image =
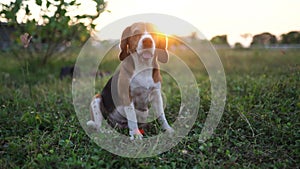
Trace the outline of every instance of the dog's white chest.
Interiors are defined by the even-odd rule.
[[[151,100],[151,93],[156,89],[160,89],[160,82],[156,83],[154,81],[152,77],[152,70],[150,71],[146,70],[137,74],[134,76],[133,77],[130,84],[130,94],[135,107],[135,109],[142,111],[146,111],[148,110],[148,106]]]
[[[154,81],[152,75],[152,70],[146,70],[139,72],[135,74],[132,78],[130,84],[130,88],[132,92],[135,88],[139,88],[142,87],[146,89],[156,88],[160,88],[160,83],[154,83]]]
[[[146,77],[141,74],[142,75],[138,75],[132,79],[130,86],[131,90],[134,90],[135,88],[142,87],[146,89],[150,89],[149,88],[154,86],[154,82],[152,78]]]

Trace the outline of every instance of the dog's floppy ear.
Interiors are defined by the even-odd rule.
[[[120,50],[121,50],[119,54],[119,58],[121,61],[125,59],[126,57],[130,55],[128,47],[129,43],[129,39],[128,41],[130,34],[130,27],[128,27],[123,31],[122,36],[120,42]]]
[[[155,50],[158,61],[160,61],[162,63],[167,63],[169,59],[169,55],[167,49],[168,40],[166,35],[159,33],[157,33],[156,52]]]

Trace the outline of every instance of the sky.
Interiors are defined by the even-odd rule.
[[[241,35],[249,34],[253,35],[265,32],[269,32],[279,37],[281,33],[286,33],[293,30],[300,30],[300,0],[107,0],[107,11],[101,14],[97,28],[99,30],[121,18],[133,15],[147,13],[157,13],[171,15],[184,20],[195,26],[199,31],[203,33],[206,38],[210,39],[215,36],[224,34],[228,35],[228,42],[232,45],[236,42],[240,42],[246,46],[250,44],[252,39],[251,38],[242,38]],[[181,33],[189,36],[190,32]]]
[[[228,42],[232,45],[237,42],[241,42],[244,46],[248,46],[252,40],[251,36],[265,32],[269,32],[279,37],[281,34],[296,30],[300,31],[300,0],[105,0],[107,3],[106,11],[102,13],[97,21],[97,30],[101,31],[104,28],[122,18],[139,14],[152,13],[165,14],[173,16],[183,20],[194,26],[199,31],[208,39],[210,39],[217,35],[222,35],[226,34],[228,37]],[[87,11],[92,13],[93,5],[86,0],[76,0],[82,2],[82,7],[79,11]],[[179,29],[181,27],[170,25],[169,29],[177,29],[182,31],[177,34],[183,36],[192,34],[190,29]],[[27,3],[33,3],[30,5],[33,10],[33,15],[38,15],[39,12],[34,4],[34,0],[28,0]],[[111,33],[102,38],[119,38],[119,34]],[[245,38],[240,35],[252,35]],[[1,0],[1,2],[8,2],[11,0]],[[119,33],[122,31],[116,29]]]

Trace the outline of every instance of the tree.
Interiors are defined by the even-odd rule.
[[[9,27],[14,27],[13,38],[11,39],[14,44],[19,44],[23,42],[19,37],[27,32],[30,36],[26,38],[32,38],[29,45],[30,49],[35,51],[40,56],[42,56],[42,63],[46,64],[49,58],[57,52],[58,48],[70,44],[70,42],[85,42],[96,26],[94,22],[105,9],[106,3],[102,0],[88,0],[94,7],[94,9],[88,9],[88,11],[80,12],[82,5],[75,0],[35,0],[35,4],[28,0],[15,0],[15,2],[4,3],[0,1],[0,21],[4,21],[8,23]],[[37,16],[33,15],[34,11],[39,11]]]
[[[240,42],[237,42],[234,44],[234,48],[237,49],[243,49],[244,47]]]
[[[216,36],[211,39],[211,43],[215,45],[224,45],[228,47],[229,47],[229,45],[227,39],[227,35],[219,35],[217,36]]]
[[[281,37],[281,44],[300,44],[300,31],[292,31],[286,34],[282,34]]]
[[[276,36],[271,34],[272,33],[265,32],[254,36],[252,42],[251,41],[251,46],[257,46],[261,45],[263,46],[272,44],[276,44],[277,43],[277,39]]]

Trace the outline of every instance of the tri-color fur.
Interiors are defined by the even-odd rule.
[[[139,22],[127,27],[123,32],[120,44],[121,51],[119,55],[121,62],[120,70],[108,81],[101,94],[94,97],[91,103],[91,120],[87,122],[87,125],[99,130],[104,116],[112,126],[125,127],[129,127],[129,134],[131,139],[138,138],[142,139],[142,135],[137,127],[145,123],[148,115],[149,105],[153,106],[154,110],[157,114],[158,120],[162,124],[162,128],[171,133],[174,131],[167,122],[163,107],[163,102],[161,92],[161,77],[158,62],[167,63],[169,56],[167,50],[167,39],[165,35],[158,33],[154,25],[149,23],[145,23]]]

